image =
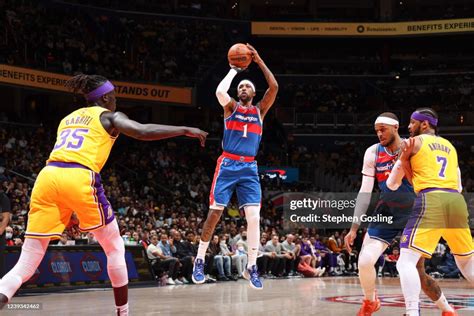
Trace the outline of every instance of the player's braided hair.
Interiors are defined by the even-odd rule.
[[[416,109],[416,112],[438,119],[438,115],[437,113],[434,109],[426,107],[422,108],[420,108]],[[432,129],[434,129],[435,133],[435,135],[438,135],[438,127],[431,124],[429,124]]]
[[[79,93],[85,95],[89,93],[103,84],[107,81],[107,78],[99,75],[93,75],[79,74],[66,81],[65,86],[69,89],[74,93]]]

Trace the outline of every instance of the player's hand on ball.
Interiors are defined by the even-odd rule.
[[[240,68],[235,66],[231,64],[228,65],[233,69],[237,71],[237,73],[239,73],[247,69],[247,68],[240,67],[242,68]]]
[[[247,47],[248,47],[252,54],[252,58],[255,63],[257,63],[257,64],[262,62],[262,60],[257,51],[253,46],[247,43]]]
[[[204,147],[205,145],[205,143],[208,133],[197,128],[187,127],[186,128],[185,136],[189,137],[198,138],[200,141],[201,146]]]

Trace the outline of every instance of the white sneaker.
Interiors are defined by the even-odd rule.
[[[184,284],[189,284],[190,282],[184,277],[183,276],[182,281]]]
[[[174,280],[170,277],[169,279],[168,277],[167,284],[168,285],[175,285],[176,284]]]
[[[176,285],[183,285],[184,283],[178,279],[175,279],[174,281]]]
[[[318,276],[319,277],[323,276],[326,270],[326,269],[324,266],[323,269],[322,267]]]
[[[315,269],[314,273],[314,277],[319,277],[321,270],[321,268],[319,267]]]

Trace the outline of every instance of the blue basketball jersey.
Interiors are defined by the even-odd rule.
[[[235,155],[255,157],[257,155],[262,135],[262,122],[259,108],[253,105],[249,106],[244,106],[237,102],[236,107],[232,115],[224,120],[225,127],[222,145],[224,151]]]
[[[387,186],[386,182],[394,166],[398,156],[398,154],[389,154],[384,146],[378,144],[377,148],[375,166],[375,176],[378,182],[379,187],[382,192],[393,192]],[[413,188],[405,177],[403,177],[401,186],[395,192],[413,192]]]

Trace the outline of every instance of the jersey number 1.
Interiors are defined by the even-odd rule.
[[[247,138],[247,136],[248,124],[245,124],[244,127],[243,136],[241,137]]]
[[[445,178],[445,172],[447,164],[447,158],[445,157],[437,156],[437,163],[440,164],[441,164],[441,169],[439,173],[439,177],[441,178]]]

